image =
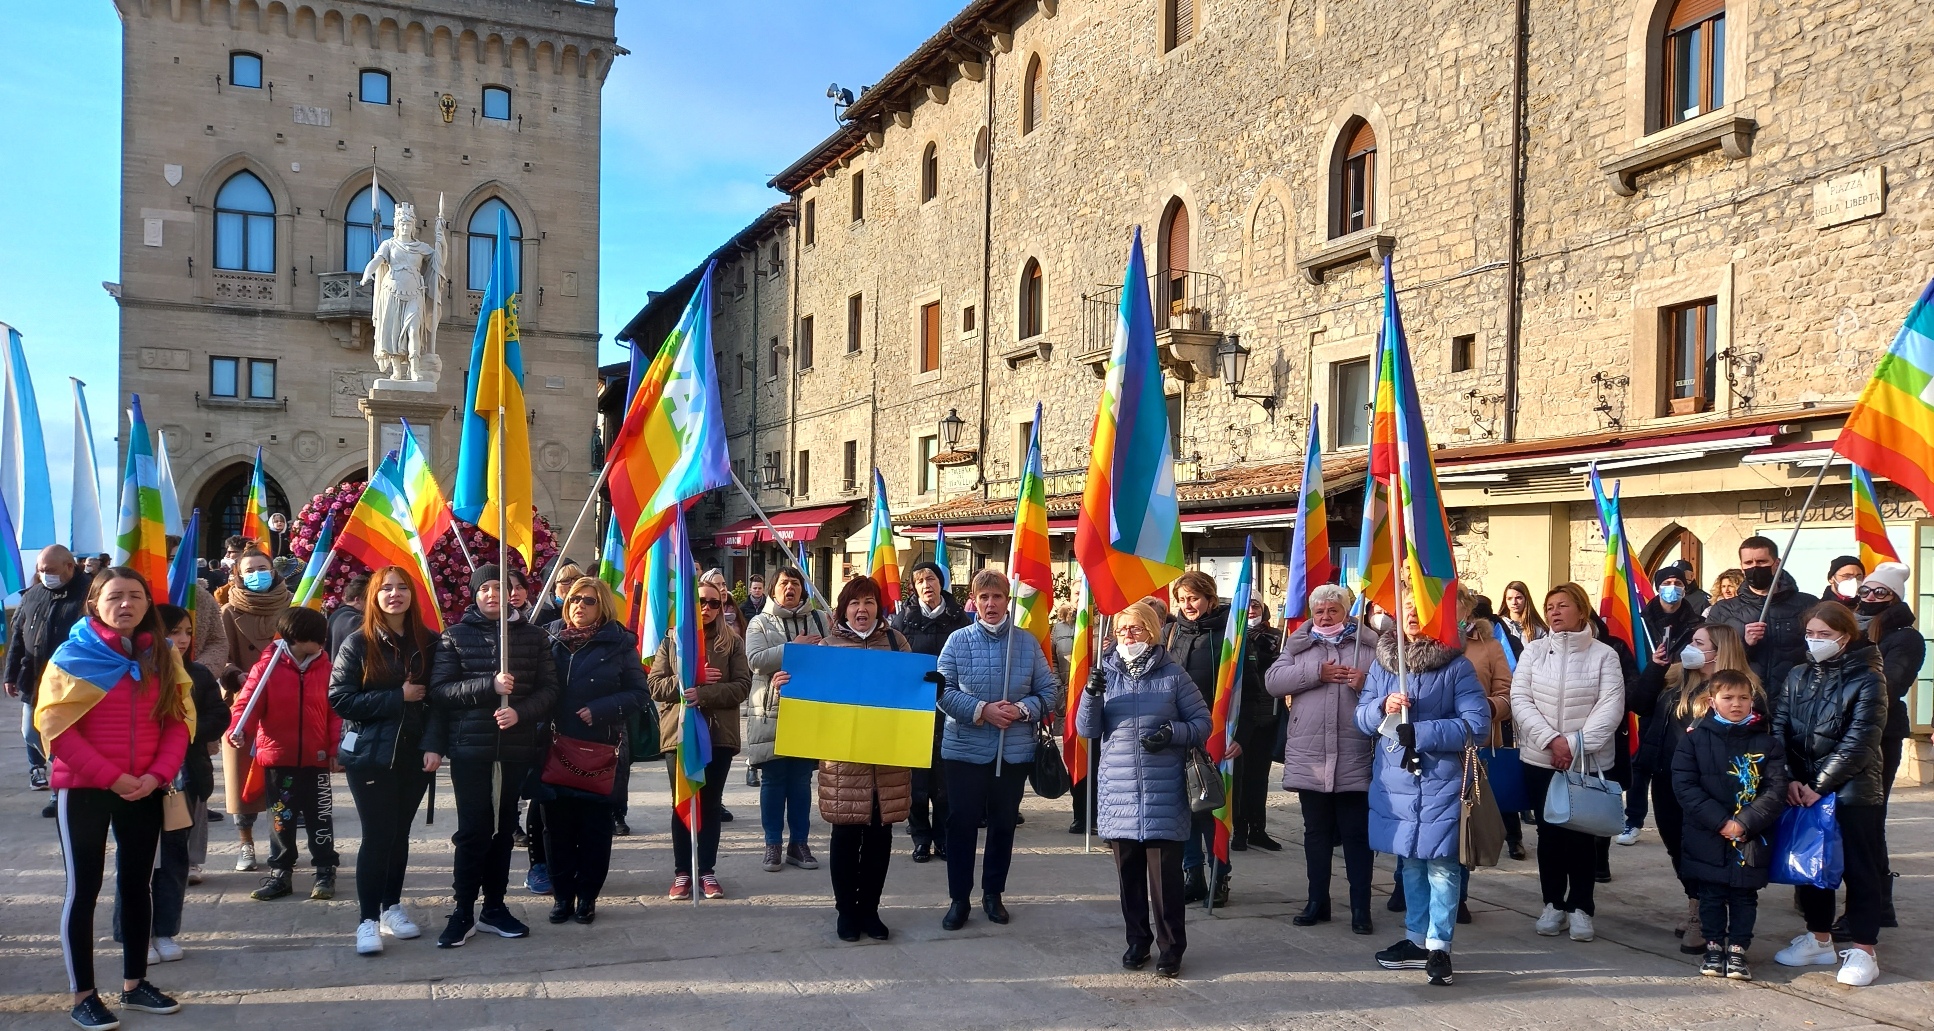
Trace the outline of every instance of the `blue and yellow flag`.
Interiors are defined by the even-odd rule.
[[[534,541],[534,514],[528,421],[523,385],[524,371],[518,325],[517,265],[506,212],[500,211],[495,252],[490,280],[483,296],[470,361],[470,375],[452,506],[458,518],[474,524],[519,552],[529,569]]]
[[[919,653],[787,644],[781,662],[790,677],[780,697],[775,750],[783,756],[927,769],[933,762],[933,731],[936,696],[932,683],[923,678],[936,668],[936,657]]]

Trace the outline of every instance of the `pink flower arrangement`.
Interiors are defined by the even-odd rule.
[[[478,565],[497,561],[498,540],[471,524],[459,520],[453,523],[453,529],[432,545],[427,557],[439,608],[447,625],[460,618],[469,601],[468,583],[470,567],[458,542],[459,534]],[[290,554],[306,564],[314,551],[325,519],[332,519],[339,534],[364,490],[365,480],[342,484],[311,499],[293,521],[289,543]],[[323,573],[325,611],[332,611],[340,604],[343,589],[350,577],[371,572],[362,562],[341,552]],[[557,558],[559,547],[547,519],[538,514],[534,528],[534,565],[541,574]],[[523,571],[524,562],[514,550],[509,557],[512,569]]]

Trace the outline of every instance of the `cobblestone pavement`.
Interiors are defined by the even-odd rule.
[[[1701,979],[1669,931],[1682,909],[1664,852],[1650,829],[1635,847],[1613,849],[1614,882],[1600,886],[1596,941],[1584,945],[1531,932],[1539,897],[1533,861],[1477,873],[1470,891],[1476,923],[1457,928],[1455,987],[1429,988],[1418,971],[1383,972],[1370,956],[1402,935],[1401,916],[1384,910],[1390,863],[1380,862],[1375,936],[1353,936],[1346,921],[1305,929],[1289,924],[1305,899],[1294,796],[1272,796],[1271,825],[1287,851],[1238,853],[1232,907],[1212,918],[1192,910],[1183,976],[1172,982],[1119,968],[1122,941],[1111,860],[1068,833],[1068,803],[1028,797],[1007,899],[1014,921],[998,928],[978,913],[962,932],[943,932],[944,864],[912,864],[906,837],[898,837],[883,910],[892,941],[847,945],[834,937],[822,824],[816,827],[822,870],[761,871],[757,793],[734,768],[719,872],[729,898],[693,905],[663,898],[670,876],[668,793],[660,764],[640,764],[632,785],[632,837],[619,839],[600,917],[592,927],[547,924],[548,901],[515,889],[510,901],[534,932],[519,942],[480,936],[458,951],[432,946],[448,905],[450,797],[445,783],[434,827],[419,826],[406,896],[426,934],[370,959],[354,954],[354,879],[346,865],[335,902],[306,901],[307,872],[298,870],[296,896],[265,904],[247,899],[258,875],[231,872],[236,845],[232,823],[214,825],[208,881],[191,891],[184,922],[185,960],[153,969],[152,978],[187,1004],[181,1017],[124,1014],[126,1028],[507,1028],[958,1029],[1001,1028],[1511,1029],[1848,1028],[1880,1025],[1934,1031],[1934,788],[1900,791],[1891,823],[1902,929],[1883,933],[1881,983],[1860,991],[1836,985],[1831,967],[1786,970],[1770,955],[1802,927],[1782,887],[1762,893],[1753,984]],[[7,745],[0,767],[0,1028],[67,1027],[56,925],[64,884],[51,822],[37,816],[46,795],[26,791],[22,752]],[[360,832],[339,777],[336,827],[348,860]],[[118,974],[118,951],[104,936],[95,959],[104,985]]]

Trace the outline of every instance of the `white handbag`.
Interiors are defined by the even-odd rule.
[[[1542,813],[1543,823],[1598,837],[1612,837],[1624,832],[1625,820],[1622,787],[1604,776],[1596,761],[1584,750],[1582,732],[1572,734],[1573,762],[1569,770],[1555,771],[1548,788]]]

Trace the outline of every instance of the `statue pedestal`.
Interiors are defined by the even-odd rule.
[[[367,461],[372,476],[388,452],[401,448],[404,419],[416,435],[419,448],[434,466],[438,453],[438,437],[450,414],[450,405],[438,397],[435,385],[378,379],[368,396],[358,401],[359,410],[364,414],[368,428]]]

